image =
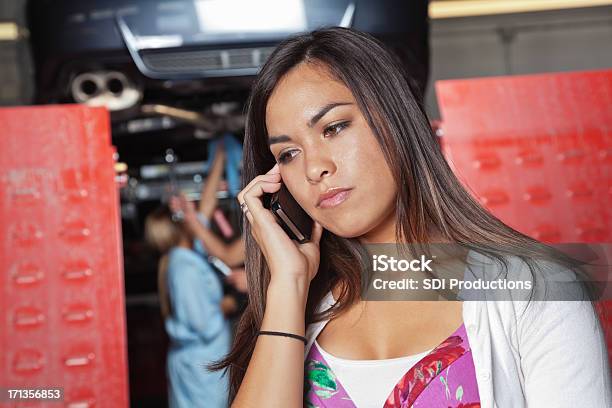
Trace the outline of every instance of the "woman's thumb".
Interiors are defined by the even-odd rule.
[[[313,222],[312,235],[311,242],[315,243],[315,244],[319,245],[323,230],[323,227],[316,221]]]

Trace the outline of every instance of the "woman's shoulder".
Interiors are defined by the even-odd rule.
[[[178,271],[183,277],[187,274],[201,274],[209,271],[210,267],[200,255],[191,249],[182,247],[173,247],[168,254],[168,275],[174,274],[174,271]]]
[[[191,249],[184,247],[178,246],[174,246],[176,247],[171,248],[168,255],[169,262],[186,261],[190,261],[199,263],[200,262],[204,262],[202,258],[198,253]]]

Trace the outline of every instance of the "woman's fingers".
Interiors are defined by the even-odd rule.
[[[179,197],[180,209],[185,212],[187,213],[195,211],[195,207],[194,203],[188,200],[184,193],[180,193]]]
[[[260,180],[244,193],[242,198],[248,207],[248,211],[246,211],[246,215],[250,223],[256,221],[263,220],[272,215],[270,211],[264,208],[261,199],[264,193],[273,193],[279,190],[281,186],[281,182],[272,182]]]
[[[173,195],[170,199],[169,205],[172,211],[175,212],[179,210],[180,208],[180,202],[178,197],[174,196]]]
[[[278,163],[270,169],[266,174],[280,174],[279,164]]]
[[[250,189],[254,184],[261,180],[272,181],[280,181],[280,172],[278,168],[278,164],[277,164],[269,170],[266,174],[260,175],[256,177],[252,180],[238,193],[237,198],[238,202],[241,204],[244,202],[243,197],[244,193]]]
[[[281,178],[278,163],[264,174],[259,175],[249,182],[237,195],[237,201],[242,205],[244,203],[248,209],[244,209],[244,214],[250,224],[259,223],[263,221],[267,218],[269,222],[276,222],[271,212],[263,207],[261,198],[264,193],[273,193],[279,190],[281,186]],[[252,228],[251,233],[258,243],[258,228]]]

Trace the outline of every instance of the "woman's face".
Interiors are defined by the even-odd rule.
[[[279,82],[269,99],[266,111],[266,123],[271,151],[279,164],[282,180],[295,199],[308,214],[326,229],[339,236],[346,237],[360,237],[363,242],[393,242],[395,230],[395,202],[397,191],[391,172],[375,137],[361,113],[351,92],[346,86],[331,77],[325,69],[317,65],[302,63],[292,69]],[[340,187],[348,190],[320,203],[320,195],[331,189]]]

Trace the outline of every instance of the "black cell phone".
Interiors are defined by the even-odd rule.
[[[268,207],[273,213],[278,223],[288,235],[292,239],[302,243],[310,241],[313,224],[313,220],[306,212],[296,201],[282,182],[281,187],[279,191],[271,195]]]

